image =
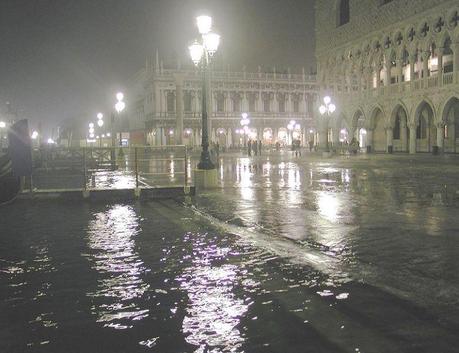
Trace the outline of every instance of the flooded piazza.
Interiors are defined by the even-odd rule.
[[[289,352],[456,352],[459,341],[456,330],[459,326],[459,271],[458,168],[453,157],[409,156],[390,157],[384,156],[322,159],[307,154],[296,158],[286,151],[250,158],[227,154],[220,162],[221,188],[200,193],[191,200],[120,203],[79,203],[59,201],[38,201],[27,204],[23,199],[3,209],[0,218],[1,239],[0,254],[0,351],[5,352],[284,352],[287,345]]]

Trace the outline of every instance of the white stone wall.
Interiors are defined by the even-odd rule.
[[[388,29],[391,30],[393,25],[405,29],[413,19],[421,14],[428,17],[431,14],[428,12],[434,8],[439,8],[450,9],[458,5],[457,0],[394,0],[384,5],[380,6],[381,0],[350,0],[350,22],[340,27],[336,27],[337,21],[337,7],[340,0],[316,0],[316,50],[319,55],[324,52],[356,40],[362,41],[366,38],[374,36],[379,36],[377,32]]]
[[[405,146],[400,150],[419,151],[430,151],[448,142],[450,151],[459,151],[444,127],[459,124],[447,117],[459,113],[459,1],[395,0],[379,7],[379,0],[364,1],[350,0],[350,22],[340,27],[336,27],[336,1],[321,0],[316,3],[317,18],[316,23],[318,71],[318,82],[321,88],[320,95],[331,95],[338,109],[326,123],[334,130],[333,139],[337,140],[337,132],[344,127],[356,138],[360,128],[366,128],[367,138],[366,145],[382,150],[384,139],[387,146]],[[399,114],[407,117],[403,121],[403,140],[395,141],[392,134]],[[427,137],[417,139],[416,130],[424,116],[429,122]],[[320,122],[327,121],[316,116]]]

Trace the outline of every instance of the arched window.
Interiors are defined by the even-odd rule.
[[[232,99],[233,105],[233,112],[240,112],[241,110],[241,100],[239,95],[234,95]]]
[[[263,111],[266,112],[270,112],[270,100],[269,95],[266,95],[263,100]]]
[[[223,94],[217,94],[216,106],[217,112],[224,112],[224,98]]]
[[[172,92],[168,92],[166,97],[167,103],[167,112],[175,112],[175,94]]]
[[[249,112],[255,112],[255,96],[252,92],[250,95],[249,93]]]
[[[188,112],[192,110],[191,108],[192,104],[192,97],[190,92],[186,92],[184,95],[184,110]]]
[[[350,11],[349,0],[339,0],[338,6],[337,9],[337,27],[341,26],[349,22],[350,18]]]
[[[401,116],[397,115],[394,126],[393,131],[393,139],[398,140],[400,139],[400,117]]]

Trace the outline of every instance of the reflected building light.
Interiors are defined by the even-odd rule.
[[[337,198],[336,194],[323,191],[318,193],[318,197],[317,201],[318,205],[318,210],[319,214],[329,221],[332,222],[336,222],[338,219],[339,202]]]
[[[221,259],[229,256],[230,248],[217,248],[213,246],[206,246],[207,241],[202,238],[206,235],[196,235],[193,245],[194,260],[191,266],[185,269],[183,273],[176,279],[180,284],[180,288],[187,292],[188,306],[182,325],[186,342],[198,347],[194,352],[229,352],[240,351],[245,340],[239,329],[242,317],[247,313],[249,305],[245,303],[242,299],[237,297],[234,287],[239,281],[238,267],[232,264],[221,264]]]
[[[90,250],[88,255],[92,266],[99,274],[98,286],[96,290],[86,295],[92,297],[95,303],[93,309],[98,318],[97,321],[104,323],[104,326],[119,329],[131,328],[134,322],[142,319],[148,316],[149,309],[139,307],[137,299],[143,296],[150,286],[142,280],[142,276],[147,270],[135,250],[135,238],[139,232],[139,225],[138,218],[131,206],[116,205],[104,212],[97,213],[88,228],[88,243]]]

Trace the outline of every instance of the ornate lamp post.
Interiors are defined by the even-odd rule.
[[[319,112],[325,119],[324,118],[325,124],[325,152],[329,152],[328,131],[328,125],[329,117],[335,112],[336,108],[335,104],[333,104],[330,97],[326,95],[323,99],[324,105],[319,106]]]
[[[241,114],[242,118],[240,121],[240,123],[242,127],[241,132],[244,136],[244,142],[243,140],[244,146],[245,147],[246,147],[247,141],[247,136],[249,133],[249,129],[248,125],[250,124],[250,120],[247,113],[243,113]]]
[[[191,58],[195,65],[201,68],[202,74],[202,150],[199,163],[198,164],[198,169],[207,170],[215,169],[214,165],[211,161],[209,152],[208,129],[207,95],[207,78],[210,61],[212,57],[218,49],[220,38],[218,34],[211,32],[212,18],[208,16],[199,16],[197,19],[197,26],[202,38],[201,42],[195,40],[193,44],[189,46],[189,50]]]
[[[97,120],[98,118],[97,124],[100,129],[103,127],[104,123],[103,119],[103,115],[102,113],[98,113],[97,116]],[[97,136],[97,137],[99,140],[99,147],[102,147],[102,140],[100,136]]]
[[[119,131],[120,136],[119,139],[119,146],[122,146],[122,131],[121,126],[120,115],[125,108],[125,102],[123,101],[124,97],[124,95],[121,91],[116,94],[117,103],[115,105],[115,109],[118,115]],[[111,133],[112,137],[112,147],[114,147],[115,143],[115,136],[116,138],[114,131],[114,117],[112,117],[112,129]]]

